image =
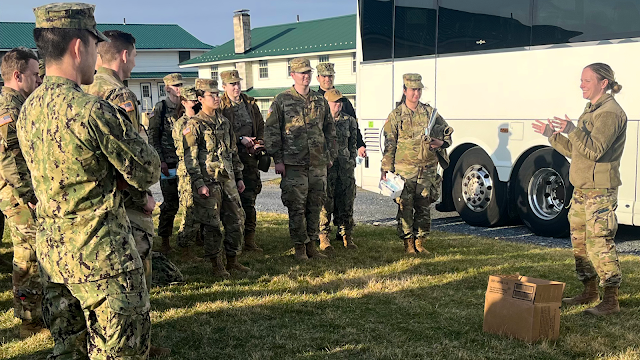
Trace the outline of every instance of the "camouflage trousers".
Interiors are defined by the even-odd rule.
[[[200,230],[201,224],[196,221],[195,211],[197,211],[194,205],[194,192],[192,188],[191,179],[186,170],[182,162],[178,166],[178,178],[179,200],[180,210],[182,208],[183,216],[177,238],[177,245],[184,248],[192,246]]]
[[[220,216],[224,230],[224,245],[226,256],[236,256],[241,254],[244,238],[244,229],[245,213],[242,207],[241,199],[237,187],[235,180],[231,179],[226,179],[221,182],[221,214]]]
[[[5,209],[5,214],[7,217],[7,224],[10,229],[13,246],[13,261],[12,282],[13,294],[14,316],[20,319],[36,322],[42,322],[42,285],[40,281],[40,277],[35,247],[36,224],[32,210],[26,205],[18,205],[9,209]]]
[[[328,170],[326,198],[320,214],[320,233],[329,234],[331,230],[330,222],[333,214],[333,222],[337,229],[339,235],[351,235],[354,224],[353,217],[353,206],[356,194],[356,189],[354,171],[354,167],[342,167],[336,164]]]
[[[570,226],[572,244],[576,267],[577,276],[580,281],[585,281],[599,276],[601,286],[609,286],[616,287],[620,285],[622,276],[614,240],[618,226],[615,211],[617,207],[617,189],[574,189],[571,205],[568,215]]]
[[[153,248],[153,221],[152,216],[136,210],[127,209],[127,214],[131,224],[132,234],[135,241],[136,248],[140,256],[143,263],[143,269],[145,276],[146,283],[149,290],[152,286],[152,257],[151,253]]]
[[[137,269],[108,278],[96,281],[77,284],[64,284],[48,282],[44,283],[44,317],[55,343],[50,359],[147,359],[149,350],[151,322],[149,312],[149,297],[142,269]]]
[[[160,210],[158,231],[158,235],[163,238],[172,236],[175,217],[179,209],[179,202],[178,179],[174,178],[175,179],[161,179],[160,182],[162,192],[164,200],[160,206]]]
[[[253,158],[246,159],[242,158],[244,166],[243,173],[243,179],[246,189],[240,194],[240,198],[245,215],[244,228],[245,234],[251,233],[255,233],[257,220],[257,215],[255,207],[256,198],[262,189],[262,184],[259,171],[257,167],[257,161]]]
[[[208,259],[214,258],[218,256],[222,250],[223,244],[223,238],[220,229],[220,212],[222,204],[222,191],[220,183],[212,183],[207,185],[209,189],[209,197],[205,198],[195,194],[197,193],[194,188],[194,221],[201,224],[202,238],[204,245],[204,257]]]
[[[439,187],[441,179],[437,173],[435,168],[420,169],[417,177],[405,179],[404,188],[400,196],[394,200],[398,204],[397,221],[397,234],[401,239],[416,238],[424,238],[430,233],[431,225],[431,218],[430,211],[432,202],[436,201],[439,197]]]
[[[294,244],[305,244],[311,241],[319,241],[319,223],[320,213],[326,197],[327,177],[327,171],[326,167],[314,167],[294,165],[285,165],[285,174],[281,182],[280,187],[282,191],[281,198],[284,205],[288,208],[289,222],[289,230],[291,239]]]

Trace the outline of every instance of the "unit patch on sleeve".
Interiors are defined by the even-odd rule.
[[[0,115],[0,126],[2,126],[9,123],[13,121],[13,120],[10,114],[9,113],[5,113],[7,114]]]
[[[130,100],[120,104],[119,106],[125,110],[127,112],[134,111],[134,109],[135,109],[133,104]]]

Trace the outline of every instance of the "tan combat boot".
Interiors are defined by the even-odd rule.
[[[251,271],[251,269],[239,263],[237,259],[237,256],[227,256],[227,261],[226,270],[228,271],[235,270],[246,273]]]
[[[316,250],[315,246],[314,241],[309,241],[309,242],[305,244],[306,252],[308,258],[311,259],[324,259],[328,258],[326,255],[322,254]]]
[[[296,244],[294,245],[295,249],[295,253],[294,256],[295,260],[302,261],[307,261],[308,257],[306,252],[306,248],[304,244]]]
[[[158,347],[153,345],[150,345],[149,353],[149,357],[151,358],[162,357],[170,355],[171,351],[171,349],[162,347]]]
[[[249,252],[263,252],[263,249],[258,246],[255,241],[255,232],[249,232],[245,234],[244,239],[244,245],[243,250]]]
[[[39,322],[28,320],[23,319],[19,329],[21,339],[25,339],[31,336],[41,333],[49,333],[49,330],[45,328],[43,324]]]
[[[225,279],[230,277],[230,273],[226,271],[225,266],[223,262],[222,255],[218,255],[210,260],[212,264],[213,268],[213,276],[216,277],[224,278]]]
[[[180,257],[183,262],[202,262],[204,259],[197,256],[194,253],[191,246],[188,247],[180,248]]]
[[[342,238],[344,247],[350,250],[355,250],[359,247],[353,242],[351,235],[343,235]]]
[[[598,286],[596,277],[594,278],[583,282],[584,288],[582,293],[570,298],[563,298],[561,302],[569,306],[588,304],[599,300]]]
[[[415,242],[413,237],[406,239],[404,239],[404,243],[405,253],[411,255],[416,255]]]
[[[170,242],[170,238],[168,237],[164,237],[163,236],[162,241],[160,252],[164,254],[164,255],[168,255],[170,253],[171,249]]]
[[[321,233],[319,234],[320,244],[320,250],[328,252],[332,252],[335,250],[334,249],[331,244],[329,239],[329,235],[325,233]]]
[[[426,250],[422,245],[426,243],[426,239],[421,237],[418,237],[415,241],[415,247],[416,251],[422,255],[430,255],[430,252]]]
[[[618,287],[613,287],[609,286],[604,288],[604,293],[603,300],[599,304],[594,307],[585,310],[584,313],[600,316],[608,315],[620,312],[620,309],[618,299]]]

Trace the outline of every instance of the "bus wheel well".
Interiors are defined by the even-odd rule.
[[[540,149],[549,147],[550,146],[539,145],[533,147],[522,153],[518,159],[513,166],[510,176],[508,186],[508,196],[509,200],[508,213],[510,218],[514,219],[518,217],[517,206],[515,201],[516,197],[515,190],[516,189],[515,182],[518,181],[518,174],[522,165],[527,158],[534,152]]]
[[[442,192],[442,199],[440,203],[436,205],[436,209],[441,212],[446,212],[455,211],[455,207],[452,196],[453,178],[453,171],[458,161],[464,152],[478,145],[471,143],[465,143],[455,148],[449,156],[450,158],[450,163],[447,169],[445,169],[443,173]]]

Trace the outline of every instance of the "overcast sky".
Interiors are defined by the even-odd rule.
[[[155,23],[178,24],[203,42],[213,45],[219,45],[232,39],[233,35],[232,15],[236,9],[250,9],[251,28],[294,22],[297,14],[301,21],[332,17],[356,13],[356,0],[325,0],[319,1],[297,0],[238,0],[232,1],[210,0],[201,1],[133,0],[95,0],[87,2],[96,4],[96,22],[101,23],[122,23],[124,17],[127,23]],[[50,2],[43,0],[0,0],[0,21],[34,22],[33,8]]]

